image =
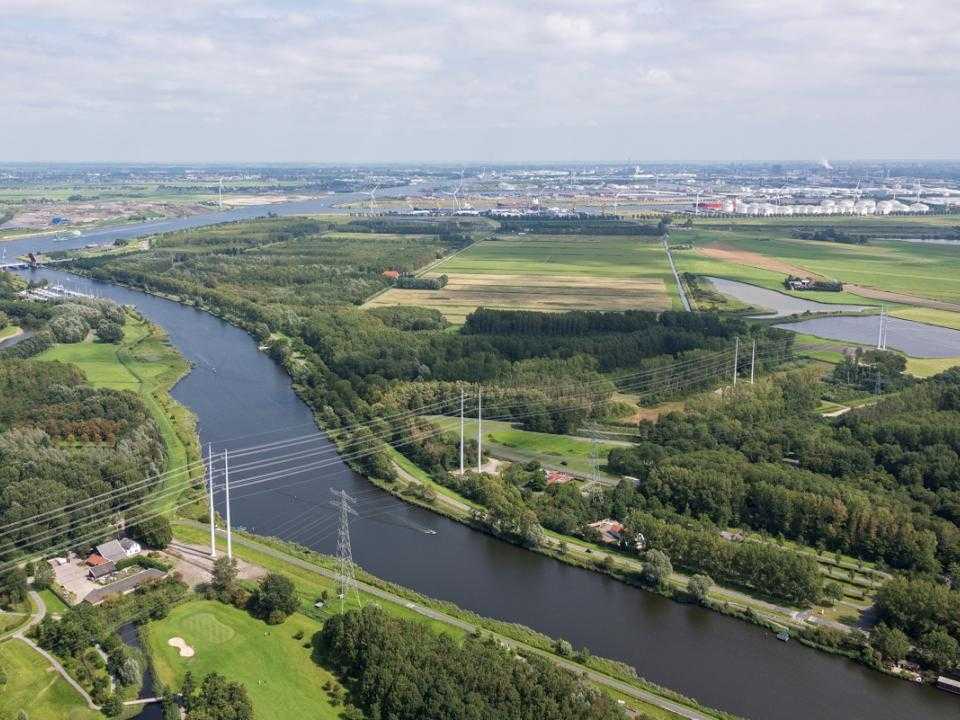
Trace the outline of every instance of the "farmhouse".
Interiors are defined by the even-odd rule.
[[[618,521],[610,519],[604,519],[589,524],[589,527],[595,529],[599,532],[601,541],[606,544],[614,544],[619,545],[622,540],[624,530],[624,526]]]
[[[108,562],[116,563],[121,560],[134,557],[140,554],[142,549],[139,543],[128,538],[124,538],[120,540],[112,540],[96,547],[96,552],[100,557]]]
[[[572,476],[563,472],[552,470],[547,472],[546,482],[548,486],[551,485],[560,485],[565,484],[573,480]]]

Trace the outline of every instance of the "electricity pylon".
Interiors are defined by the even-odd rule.
[[[349,530],[349,515],[358,515],[353,505],[357,502],[343,490],[334,490],[330,489],[337,499],[330,502],[340,513],[337,548],[340,609],[341,615],[344,611],[344,602],[352,586],[358,606],[362,606],[357,588]]]

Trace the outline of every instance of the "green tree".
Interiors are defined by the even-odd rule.
[[[27,597],[28,588],[26,572],[22,568],[15,567],[0,575],[0,607],[6,606],[9,607],[24,602]]]
[[[699,602],[703,603],[713,585],[712,579],[708,576],[704,574],[695,574],[689,579],[687,587],[688,594]]]
[[[117,717],[122,713],[124,708],[121,696],[117,693],[112,693],[102,705],[102,712],[108,717]]]
[[[109,321],[102,321],[96,330],[96,334],[100,341],[108,343],[118,343],[123,339],[124,331],[122,327],[117,323]]]
[[[908,636],[897,628],[892,628],[881,622],[871,631],[870,638],[871,645],[879,652],[882,657],[892,662],[896,662],[906,657],[912,647]]]
[[[35,564],[33,572],[33,585],[36,590],[44,590],[50,588],[53,584],[55,580],[55,575],[52,566],[43,559]]]
[[[225,555],[222,555],[215,560],[213,565],[211,585],[222,597],[232,594],[235,588],[238,575],[238,569],[236,560]]]
[[[834,602],[838,602],[842,599],[844,595],[842,586],[837,581],[829,581],[823,585],[823,595],[825,598]]]
[[[252,598],[251,603],[254,614],[272,624],[282,623],[287,617],[299,608],[299,602],[293,582],[287,577],[278,573],[270,573],[261,579],[257,589]]]
[[[950,668],[960,663],[960,644],[945,630],[938,628],[927,633],[920,639],[919,644],[923,657],[931,666],[940,671]]]
[[[644,555],[644,559],[643,568],[641,573],[643,580],[656,587],[661,589],[666,587],[668,580],[673,571],[672,564],[669,557],[663,552],[659,550],[649,550]]]
[[[172,527],[168,518],[162,515],[158,515],[141,521],[129,528],[129,534],[143,545],[153,549],[165,549],[173,539]]]

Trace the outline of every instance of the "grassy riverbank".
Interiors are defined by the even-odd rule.
[[[434,600],[360,571],[357,576],[361,584],[359,597],[363,604],[375,603],[391,615],[428,623],[433,630],[458,637],[477,632],[492,637],[521,651],[547,656],[568,669],[575,664],[553,653],[554,642],[551,638],[519,625],[483,618],[450,603]],[[237,557],[271,571],[284,573],[293,580],[301,601],[301,615],[318,624],[340,608],[336,596],[336,560],[297,545],[272,538],[265,538],[243,533],[234,533],[234,552]],[[730,718],[728,714],[704,708],[672,691],[660,688],[637,677],[629,666],[602,658],[588,657],[576,667],[591,674],[593,683],[623,700],[628,708],[659,718],[693,717]],[[197,523],[178,523],[175,528],[176,537],[185,542],[201,544],[208,539],[207,529]],[[162,672],[184,672],[187,663],[160,648]],[[280,654],[283,663],[296,662],[294,646],[284,642],[287,637],[279,637],[274,641],[285,646]],[[200,642],[205,634],[223,637],[229,633],[211,633],[204,628],[215,624],[207,620],[198,620]],[[312,606],[326,589],[331,600],[324,609],[317,609]],[[285,625],[278,628],[267,628],[271,635],[286,635]],[[256,705],[255,692],[268,692],[259,685],[249,689]],[[234,621],[218,617],[218,621],[227,626]],[[168,627],[158,631],[158,637],[166,636]],[[273,675],[274,669],[263,671],[262,676]],[[352,593],[347,606],[356,606]],[[669,708],[674,704],[681,706],[678,713]],[[265,626],[260,625],[256,632],[262,636]],[[296,631],[306,620],[297,620]],[[233,663],[224,657],[220,662]],[[684,708],[694,715],[685,714]],[[218,656],[226,654],[218,650]]]
[[[168,392],[189,370],[189,364],[170,343],[164,331],[133,312],[128,310],[123,340],[117,344],[95,342],[91,337],[81,343],[56,345],[38,356],[38,360],[54,360],[73,364],[81,369],[91,386],[135,392],[141,398],[159,429],[166,452],[165,469],[173,480],[183,480],[187,475],[175,472],[186,468],[201,458],[195,418],[189,410],[171,397]],[[163,499],[163,508],[170,509],[177,503],[178,495]],[[199,478],[202,474],[202,467],[189,469],[189,477]]]

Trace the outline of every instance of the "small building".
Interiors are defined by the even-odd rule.
[[[159,581],[166,577],[166,573],[156,569],[150,568],[90,592],[82,601],[92,605],[97,605],[109,597],[125,595],[148,583]]]
[[[382,274],[383,277],[391,281],[395,281],[400,277],[401,273],[395,270],[385,270]]]
[[[110,576],[116,572],[116,565],[112,562],[104,562],[90,567],[89,574],[90,578],[95,581]]]
[[[588,525],[599,532],[601,541],[606,544],[613,544],[620,545],[622,541],[624,526],[618,521],[611,519],[602,519]]]
[[[140,544],[128,538],[124,538],[120,540],[111,540],[103,544],[96,547],[96,552],[106,561],[115,563],[125,559],[134,557],[140,554],[142,551]]]
[[[548,486],[553,485],[560,485],[565,484],[573,480],[572,476],[566,473],[559,471],[551,470],[547,472],[546,483]]]
[[[739,531],[732,531],[724,530],[719,533],[722,538],[727,541],[732,542],[742,542],[746,539],[743,533]]]

